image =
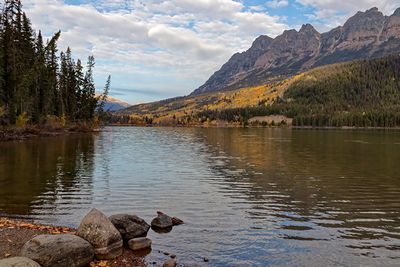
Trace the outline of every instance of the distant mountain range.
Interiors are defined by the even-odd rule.
[[[359,12],[349,19],[345,24],[325,33],[320,33],[310,24],[303,25],[299,31],[293,30],[288,30],[274,39],[267,36],[261,36],[256,39],[250,49],[241,53],[234,54],[228,62],[219,70],[209,78],[207,82],[192,93],[192,95],[198,95],[203,93],[230,90],[263,84],[286,78],[307,70],[320,66],[335,63],[363,59],[377,58],[392,54],[400,53],[400,7],[390,16],[385,16],[376,7],[363,12]]]
[[[105,100],[104,110],[107,111],[117,111],[125,109],[131,106],[130,104],[114,98],[109,96],[108,95],[106,102]]]

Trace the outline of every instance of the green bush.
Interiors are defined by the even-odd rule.
[[[25,128],[29,120],[28,116],[26,112],[23,113],[17,116],[16,121],[16,126],[20,128]]]

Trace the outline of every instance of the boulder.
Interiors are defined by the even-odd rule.
[[[1,260],[0,261],[0,267],[40,267],[40,265],[36,262],[28,258],[22,257],[12,257],[14,258],[9,258]]]
[[[61,235],[40,235],[33,238],[24,245],[21,251],[21,256],[29,258],[37,262],[43,267],[79,267],[88,265],[94,257],[94,251],[89,242],[77,236],[69,234],[65,234]]]
[[[151,247],[152,241],[148,238],[136,238],[128,241],[128,245],[130,249],[135,250],[139,250],[146,249]]]
[[[158,214],[158,216],[152,220],[151,225],[154,228],[159,229],[172,228],[173,226],[173,222],[171,217],[161,212],[157,212]]]
[[[133,215],[123,214],[117,214],[119,215],[114,215],[108,218],[110,219],[110,220],[120,233],[124,241],[127,242],[132,239],[142,237],[146,237],[150,227],[145,221],[137,216]]]
[[[92,209],[84,218],[81,223],[77,231],[77,235],[88,241],[94,248],[95,255],[97,259],[104,260],[108,260],[113,259],[121,255],[123,251],[123,241],[120,233],[106,216],[101,212],[96,209]]]

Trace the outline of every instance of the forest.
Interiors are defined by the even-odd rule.
[[[259,106],[220,110],[206,110],[199,113],[197,117],[202,120],[223,120],[231,122],[239,122],[246,126],[248,119],[256,116],[283,115],[293,119],[293,126],[336,127],[400,127],[400,55],[394,55],[383,58],[350,62],[321,67],[305,73],[288,87],[282,97],[277,98],[273,104],[265,105],[261,101]]]
[[[52,37],[45,41],[40,30],[36,32],[32,27],[31,22],[24,11],[20,0],[5,0],[2,5],[2,10],[0,20],[0,125],[15,125],[23,126],[28,124],[39,125],[57,121],[63,125],[67,123],[82,123],[91,122],[97,118],[98,111],[102,110],[103,103],[110,86],[110,77],[109,77],[102,96],[96,97],[95,93],[94,74],[95,60],[93,56],[89,56],[85,67],[80,59],[74,60],[70,47],[64,51],[58,52],[57,44],[62,32],[56,32]]]

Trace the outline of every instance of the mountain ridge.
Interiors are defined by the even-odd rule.
[[[104,103],[104,110],[107,111],[119,111],[128,108],[132,105],[119,99],[114,98],[110,96],[107,96]],[[96,93],[96,97],[100,97],[100,95]]]
[[[392,15],[386,16],[375,7],[363,12],[359,11],[342,25],[324,33],[320,33],[310,24],[304,24],[299,31],[293,29],[285,31],[274,39],[263,34],[255,39],[251,47],[246,51],[234,54],[227,63],[226,63],[206,81],[206,83],[194,91],[191,95],[197,95],[202,93],[229,90],[258,85],[292,76],[300,72],[324,65],[361,59],[381,57],[395,53],[400,53],[400,8],[396,9]]]

